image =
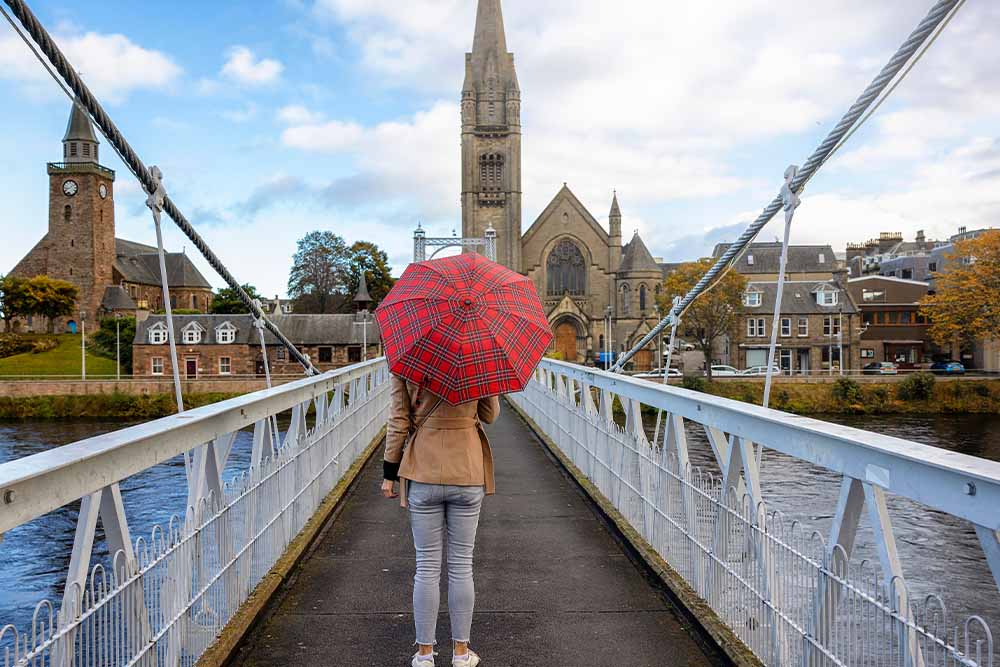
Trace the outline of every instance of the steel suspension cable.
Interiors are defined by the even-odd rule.
[[[923,45],[965,0],[939,0],[874,79],[858,98],[824,140],[807,159],[789,187],[798,194],[823,164],[842,144],[844,139],[865,113],[876,101]],[[697,297],[714,283],[745,250],[761,230],[783,207],[782,198],[778,194],[739,237],[669,313],[640,341],[617,361],[612,371],[618,373],[631,358],[677,318]]]
[[[74,102],[80,104],[100,129],[128,169],[134,174],[147,194],[154,192],[156,185],[148,169],[72,66],[44,27],[23,0],[3,0],[75,96]],[[262,312],[223,263],[168,196],[165,196],[163,210],[190,240],[209,264],[236,294],[239,299],[254,317],[261,317]],[[308,374],[318,373],[307,357],[271,322],[265,318],[264,323],[267,328],[288,350],[292,357],[301,364]]]

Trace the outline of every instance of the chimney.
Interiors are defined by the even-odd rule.
[[[915,239],[918,244],[924,244],[926,240],[924,230],[918,230],[916,234],[916,239]]]

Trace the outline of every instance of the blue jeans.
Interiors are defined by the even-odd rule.
[[[417,644],[434,645],[440,601],[440,580],[444,537],[447,533],[448,553],[448,601],[453,641],[469,642],[475,599],[473,576],[473,554],[480,512],[485,492],[483,486],[451,486],[408,482],[407,499],[416,554],[416,573],[414,579],[413,603]]]

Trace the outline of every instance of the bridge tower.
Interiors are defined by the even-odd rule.
[[[521,154],[520,91],[514,65],[514,57],[507,48],[500,0],[479,0],[472,52],[466,54],[466,71],[461,103],[462,189],[462,237],[467,238],[485,238],[487,229],[491,227],[497,231],[497,262],[517,272],[522,272],[521,253]]]

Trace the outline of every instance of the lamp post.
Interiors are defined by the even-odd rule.
[[[665,374],[670,370],[666,368],[665,369],[662,345],[662,330],[657,337],[657,357],[656,368],[662,368]],[[657,303],[654,307],[655,318],[658,323],[661,320],[660,309]]]
[[[81,372],[82,380],[86,381],[86,311],[81,310],[80,314],[81,326]]]
[[[120,311],[115,313],[116,327],[116,381],[120,381],[120,321],[121,315]]]
[[[607,372],[610,368],[610,363],[611,351],[613,348],[611,332],[611,321],[613,310],[611,306],[608,306],[605,311],[605,369]]]

